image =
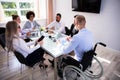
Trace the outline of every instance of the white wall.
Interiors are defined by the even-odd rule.
[[[120,51],[120,31],[119,33],[120,29],[120,8],[119,10],[120,6],[120,0],[100,0],[102,1],[101,5],[101,9],[100,14],[91,13],[81,12],[76,12],[72,11],[71,4],[72,4],[72,0],[54,0],[54,7],[55,11],[54,9],[54,14],[58,12],[60,12],[62,15],[62,19],[66,24],[66,26],[70,26],[73,21],[73,16],[77,14],[80,14],[85,16],[87,21],[86,26],[88,29],[92,31],[95,37],[95,43],[100,41],[106,43],[108,47],[115,49]]]

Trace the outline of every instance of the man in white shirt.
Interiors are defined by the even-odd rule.
[[[58,13],[56,15],[56,20],[55,20],[49,24],[46,28],[47,29],[53,31],[53,30],[57,32],[64,33],[65,33],[65,25],[61,20],[61,15],[62,14]]]

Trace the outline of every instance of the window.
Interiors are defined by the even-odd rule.
[[[33,12],[34,5],[33,7],[33,2],[29,3],[31,2],[19,2],[20,14],[21,16],[25,16],[28,11],[32,10]]]
[[[5,19],[5,21],[11,20],[11,18],[12,20],[11,15],[16,14],[18,14],[21,18],[21,20],[25,20],[26,18],[26,13],[31,10],[32,11],[34,11],[36,16],[35,18],[39,19],[40,18],[44,19],[43,18],[45,19],[46,17],[45,13],[46,15],[46,8],[45,10],[46,6],[46,0],[1,0],[0,2],[1,4],[0,5],[2,5],[2,8]],[[39,9],[40,8],[42,9]]]

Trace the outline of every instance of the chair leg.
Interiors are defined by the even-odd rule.
[[[47,68],[46,70],[45,66],[45,64],[44,66],[45,72],[48,78]]]
[[[32,80],[34,80],[33,74],[34,72],[34,69],[36,68],[32,67]],[[22,71],[23,65],[21,64],[20,74],[22,74]]]
[[[9,67],[9,51],[7,54],[7,64]]]
[[[48,74],[44,63],[42,62],[44,61],[41,61],[39,67],[44,70],[45,70],[45,72],[48,78]],[[40,66],[41,64],[41,68]]]
[[[22,75],[22,65],[21,63],[21,68],[20,72]]]
[[[34,80],[33,74],[34,72],[34,69],[36,68],[32,67],[32,80]]]

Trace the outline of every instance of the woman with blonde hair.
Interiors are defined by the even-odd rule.
[[[28,63],[28,66],[33,66],[35,63],[40,62],[38,61],[45,59],[43,58],[44,52],[45,51],[41,48],[40,47],[43,43],[43,41],[37,42],[37,44],[37,45],[32,48],[28,47],[31,45],[34,45],[36,42],[37,41],[32,41],[27,43],[21,38],[19,36],[19,30],[18,26],[20,26],[14,21],[9,21],[6,25],[6,30],[5,34],[6,42],[6,46],[8,49],[8,51],[17,51],[21,53],[26,59]]]
[[[19,16],[17,15],[12,15],[12,20],[16,22],[18,22],[16,23],[20,26],[18,26],[19,30],[19,37],[23,38],[26,42],[32,41],[29,37],[31,33],[30,32],[24,33],[21,29],[21,25],[20,27],[21,20]]]

